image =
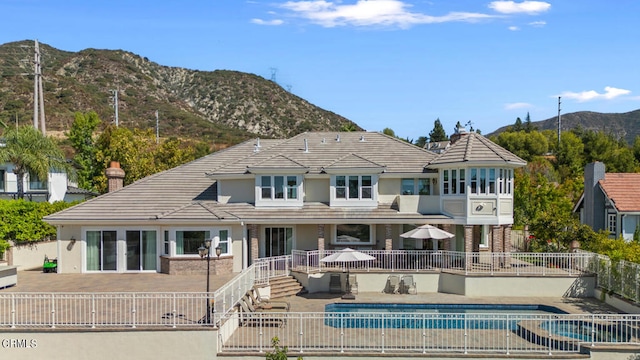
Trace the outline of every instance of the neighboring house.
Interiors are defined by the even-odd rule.
[[[254,259],[290,254],[292,250],[337,249],[347,247],[362,249],[432,249],[432,241],[405,239],[398,236],[419,224],[435,224],[455,234],[456,238],[437,242],[438,249],[465,251],[509,251],[511,227],[513,220],[513,169],[526,165],[523,160],[478,134],[460,131],[446,153],[438,155],[395,138],[374,132],[317,132],[300,134],[289,139],[269,140],[250,140],[169,170],[147,177],[127,186],[46,217],[47,222],[57,226],[59,272],[124,272],[155,271],[172,274],[205,272],[197,249],[209,238],[221,249],[221,255],[212,266],[214,273],[239,271],[251,264]],[[117,188],[124,174],[119,168],[109,168],[106,174]]]
[[[31,201],[42,202],[47,201],[52,203],[58,201],[70,202],[89,199],[98,195],[90,191],[81,189],[73,183],[69,182],[66,173],[51,172],[47,179],[43,180],[34,175],[29,174],[24,177],[24,199]],[[6,163],[0,165],[0,199],[16,199],[18,194],[17,191],[17,176],[13,173],[14,164]]]
[[[584,176],[584,192],[573,210],[579,214],[580,222],[589,226],[596,231],[604,230],[609,232],[610,236],[615,238],[622,237],[626,240],[632,240],[635,232],[640,224],[640,173],[605,173],[605,165],[601,162],[586,164]]]
[[[426,143],[424,147],[425,149],[435,153],[437,154],[441,154],[447,150],[448,150],[451,144],[451,142],[447,140],[448,141],[430,142]]]

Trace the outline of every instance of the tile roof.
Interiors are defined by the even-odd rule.
[[[606,196],[612,201],[619,212],[640,212],[640,173],[605,173],[605,180],[600,180],[599,184]]]
[[[510,164],[516,166],[522,166],[526,165],[526,161],[522,159],[479,134],[473,132],[462,134],[459,140],[453,143],[448,150],[429,163],[429,167],[437,167],[441,165],[456,163],[467,163],[490,164],[494,163],[501,164]]]

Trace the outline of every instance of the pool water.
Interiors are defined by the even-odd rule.
[[[383,304],[361,303],[334,303],[325,306],[325,325],[344,328],[415,328],[438,329],[504,329],[517,330],[517,321],[542,315],[557,314],[565,314],[565,312],[555,307],[543,305],[499,304]]]
[[[596,324],[595,328],[591,322],[579,320],[558,320],[554,321],[549,321],[541,323],[540,327],[545,330],[556,336],[562,336],[586,342],[594,341],[597,342],[625,342],[630,341],[630,334],[624,327],[608,324]]]

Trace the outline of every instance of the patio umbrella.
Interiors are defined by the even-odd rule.
[[[376,259],[376,258],[372,256],[358,251],[350,248],[345,248],[325,257],[319,260],[322,262],[327,263],[334,262],[347,263],[358,261],[370,261]],[[342,297],[342,299],[355,299],[355,296],[351,292],[349,280],[349,267],[347,264],[347,277],[346,282],[347,292]]]
[[[431,225],[426,224],[404,233],[399,236],[406,238],[423,239],[436,239],[436,240],[453,238],[455,235]]]

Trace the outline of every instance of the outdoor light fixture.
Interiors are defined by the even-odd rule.
[[[219,258],[221,254],[221,250],[220,246],[217,246],[215,249],[215,253],[218,259],[219,259]]]

